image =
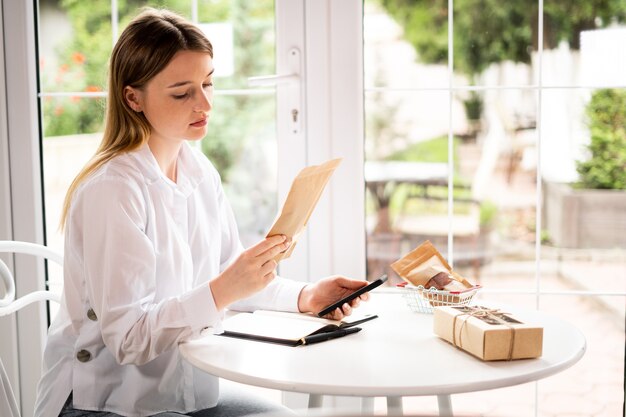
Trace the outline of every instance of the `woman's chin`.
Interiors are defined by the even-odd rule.
[[[203,136],[199,137],[190,137],[186,139],[187,141],[194,142],[202,140],[205,137]]]
[[[193,132],[187,136],[187,140],[190,141],[197,141],[201,140],[206,136],[207,132],[207,131],[205,128],[204,131],[200,132]]]

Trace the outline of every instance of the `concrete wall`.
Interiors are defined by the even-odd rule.
[[[552,243],[559,247],[572,248],[626,248],[626,190],[607,190],[573,189],[567,184],[548,182],[543,183],[543,224],[548,233]]]

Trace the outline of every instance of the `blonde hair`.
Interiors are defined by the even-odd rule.
[[[105,127],[102,140],[95,154],[74,179],[69,188],[65,197],[60,222],[60,229],[64,228],[73,196],[80,184],[95,171],[108,161],[121,154],[138,148],[147,141],[151,132],[151,127],[143,113],[133,111],[125,100],[124,89],[128,86],[138,89],[142,88],[156,75],[165,68],[177,52],[187,50],[207,53],[213,58],[213,47],[199,28],[182,17],[170,11],[146,8],[133,19],[121,34],[112,52],[109,65],[108,95],[106,109]]]

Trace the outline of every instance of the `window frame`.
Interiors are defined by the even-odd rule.
[[[37,89],[35,31],[35,6],[33,2],[2,2],[3,45],[2,54],[4,76],[0,82],[4,91],[2,107],[3,128],[0,132],[0,147],[6,166],[0,173],[3,195],[9,195],[10,199],[4,199],[0,205],[0,230],[3,239],[18,240],[45,244],[43,211],[41,158],[39,136],[40,131]],[[47,311],[45,303],[38,303],[22,310],[15,315],[0,320],[0,331],[11,336],[0,343],[0,352],[3,358],[12,358],[9,362],[5,361],[9,378],[22,409],[22,416],[29,417],[33,414],[32,406],[35,402],[37,385],[41,368],[43,347],[47,330]],[[6,256],[16,275],[29,279],[16,281],[16,296],[20,297],[31,292],[44,289],[45,285],[44,261],[20,256]]]
[[[300,1],[302,21],[297,25],[303,33],[303,51],[305,66],[305,115],[304,129],[306,136],[303,147],[298,147],[300,161],[295,165],[291,160],[293,153],[289,153],[290,148],[298,145],[283,142],[295,139],[279,134],[279,161],[287,163],[291,172],[279,176],[279,198],[281,202],[296,171],[305,165],[318,164],[333,158],[344,158],[331,178],[307,226],[306,236],[308,261],[294,267],[280,265],[285,276],[296,277],[304,269],[308,276],[306,281],[314,281],[324,276],[338,274],[365,279],[365,218],[364,209],[365,191],[363,167],[363,140],[364,136],[362,63],[363,59],[362,14],[362,1],[357,0],[327,1]],[[294,7],[291,0],[276,0],[278,54],[292,44],[293,34],[281,32],[280,22],[289,15],[283,13],[289,7]],[[283,98],[279,88],[278,101],[279,121]],[[279,74],[282,69],[278,58]]]

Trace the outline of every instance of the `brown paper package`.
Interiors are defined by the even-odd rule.
[[[489,318],[481,319],[464,313],[472,308],[464,307],[435,307],[433,313],[433,329],[435,334],[459,348],[485,361],[536,358],[542,356],[543,334],[543,327],[524,323],[507,314],[506,324]]]
[[[428,283],[434,276],[441,272],[445,272],[453,281],[451,285],[444,287],[445,290],[456,291],[472,288],[474,286],[469,281],[454,271],[452,269],[445,259],[430,241],[426,240],[416,248],[400,259],[391,264],[391,267],[402,279],[415,286],[420,286],[429,287]],[[461,298],[457,296],[447,296],[445,305],[438,301],[437,295],[425,291],[421,294],[427,298],[432,306],[447,305],[460,302]]]
[[[267,235],[267,237],[279,234],[283,234],[292,240],[288,249],[274,258],[276,262],[289,257],[293,251],[297,243],[299,236],[303,233],[307,223],[325,187],[334,171],[341,161],[341,157],[326,162],[320,165],[309,166],[300,171],[294,180],[279,215]]]

